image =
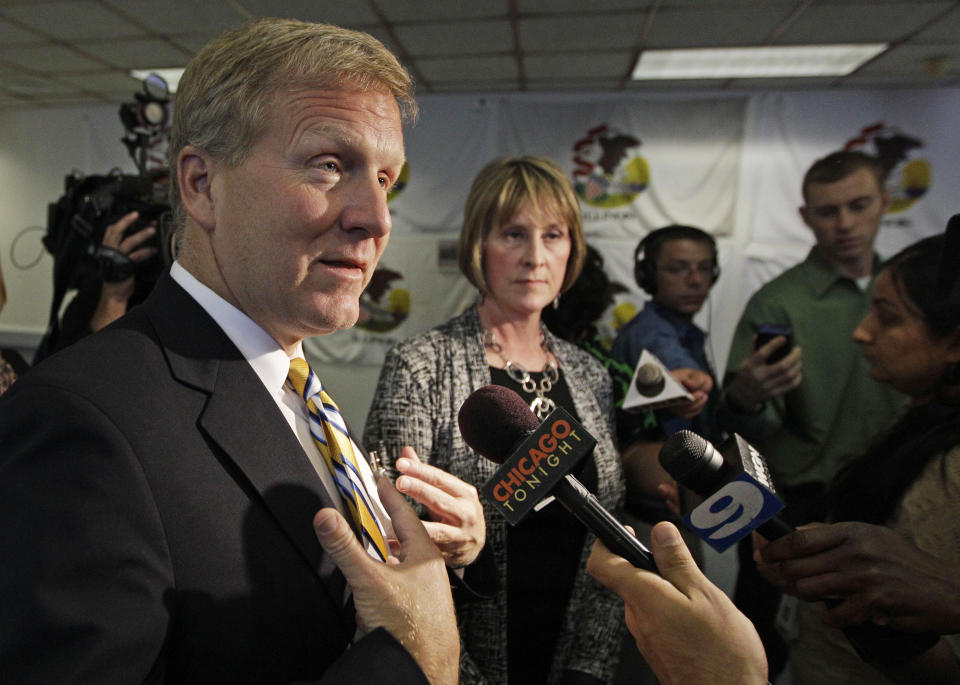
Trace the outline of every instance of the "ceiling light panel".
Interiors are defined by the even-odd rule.
[[[642,53],[632,75],[635,80],[683,79],[817,77],[846,75],[887,48],[883,43],[853,45],[795,46],[780,46],[667,50],[647,50]]]

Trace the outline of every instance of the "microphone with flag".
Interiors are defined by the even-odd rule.
[[[646,411],[668,407],[692,401],[693,397],[670,373],[662,362],[648,350],[643,350],[637,362],[632,380],[623,401],[622,409],[633,412]]]

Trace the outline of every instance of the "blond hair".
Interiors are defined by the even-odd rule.
[[[263,18],[227,32],[207,44],[193,57],[180,80],[175,102],[168,161],[171,172],[170,199],[179,227],[185,218],[177,182],[177,161],[180,151],[189,144],[202,149],[229,166],[239,166],[267,126],[271,104],[278,93],[310,88],[334,88],[347,86],[362,91],[388,92],[396,98],[403,118],[408,121],[415,118],[417,110],[411,77],[398,60],[382,43],[368,34],[331,25],[285,19]]]
[[[570,183],[560,168],[551,160],[536,156],[501,157],[487,164],[474,179],[465,206],[464,219],[459,242],[459,266],[464,275],[482,293],[488,292],[484,269],[484,244],[491,231],[513,218],[525,202],[530,201],[536,210],[542,212],[555,211],[567,226],[572,243],[561,291],[566,291],[578,277],[583,266],[586,250],[579,204]]]

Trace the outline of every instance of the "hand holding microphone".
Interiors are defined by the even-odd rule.
[[[699,369],[686,367],[669,370],[670,375],[682,385],[692,398],[689,402],[670,407],[670,411],[679,418],[691,419],[698,415],[704,408],[709,398],[709,394],[715,384],[710,374]]]
[[[609,548],[637,567],[655,571],[656,567],[648,549],[606,510],[592,493],[568,472],[581,459],[591,452],[597,441],[567,412],[559,407],[541,423],[518,394],[502,386],[488,385],[473,392],[464,402],[458,414],[459,427],[465,441],[472,449],[501,466],[480,491],[513,526],[548,496],[553,496],[575,517],[602,540]]]
[[[710,683],[714,685],[764,685],[767,681],[767,663],[763,646],[753,625],[721,590],[711,583],[698,568],[675,526],[667,521],[654,526],[651,535],[651,548],[661,575],[655,575],[633,567],[622,558],[612,553],[599,541],[595,543],[588,561],[588,572],[624,600],[626,624],[640,651],[662,685],[686,685],[690,683]]]
[[[775,514],[784,506],[778,501],[763,456],[737,434],[724,443],[719,450],[700,436],[690,431],[679,431],[665,442],[660,455],[661,466],[681,484],[706,499],[684,518],[689,526],[710,545],[720,550],[725,549],[755,530],[769,540],[805,535],[808,531],[799,531]],[[906,633],[872,622],[865,622],[843,628],[851,644],[864,661],[887,665],[909,661],[928,649],[938,641],[939,635],[920,633]],[[837,599],[825,598],[829,607],[838,604]],[[777,548],[781,550],[790,543],[785,539]]]

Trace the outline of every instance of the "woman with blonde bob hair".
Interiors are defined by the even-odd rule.
[[[500,158],[486,165],[475,178],[467,200],[460,242],[460,268],[479,293],[478,301],[460,315],[434,329],[394,347],[387,356],[366,424],[364,442],[374,448],[383,442],[388,468],[403,472],[407,457],[395,458],[409,444],[425,460],[479,488],[498,466],[469,449],[459,432],[457,417],[460,406],[474,390],[492,383],[518,392],[541,419],[558,405],[571,412],[598,441],[596,449],[573,470],[611,512],[621,509],[624,495],[623,475],[614,439],[612,381],[600,362],[578,348],[550,334],[540,317],[578,277],[586,251],[578,202],[565,175],[553,162],[536,156]],[[464,570],[464,583],[475,591],[457,599],[462,644],[461,683],[609,683],[616,668],[623,625],[620,602],[587,574],[584,566],[594,537],[556,503],[531,514],[515,527],[510,526],[485,502],[487,543],[478,560]]]
[[[551,161],[543,157],[524,156],[497,159],[488,164],[478,175],[474,181],[465,206],[464,221],[460,236],[459,263],[461,270],[473,286],[483,294],[487,289],[483,268],[484,246],[491,229],[514,216],[523,204],[529,200],[535,208],[542,202],[555,211],[568,227],[571,243],[571,250],[561,290],[566,291],[577,278],[583,266],[586,250],[579,204],[572,188],[560,169]]]

